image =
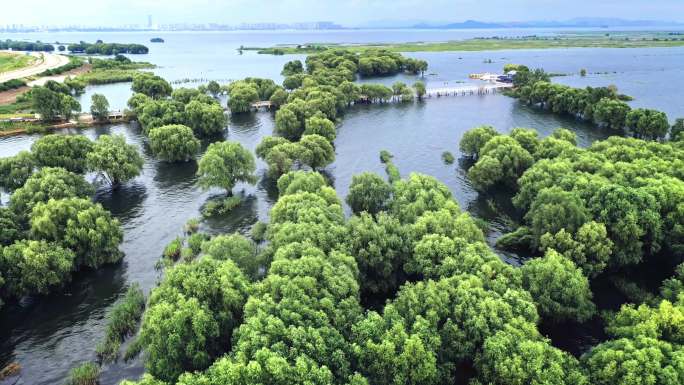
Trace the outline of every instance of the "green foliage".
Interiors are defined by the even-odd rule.
[[[630,109],[629,105],[621,101],[606,98],[602,98],[593,108],[593,114],[594,120],[597,124],[605,126],[613,130],[620,131],[626,126],[626,119]]]
[[[199,176],[198,183],[203,188],[217,187],[222,188],[230,192],[236,183],[243,182],[252,184],[256,182],[256,178],[254,175],[256,168],[254,156],[239,143],[227,141],[212,143],[199,161],[197,175]]]
[[[543,338],[532,324],[526,323],[519,323],[515,322],[487,339],[484,344],[482,353],[476,358],[476,364],[481,382],[486,384],[515,385],[539,384],[572,385],[588,385],[589,383],[578,362],[575,358],[551,345],[548,339]]]
[[[355,325],[354,338],[359,342],[354,345],[354,352],[360,369],[372,383],[395,384],[439,384],[439,371],[437,367],[437,356],[434,345],[438,338],[430,338],[430,331],[425,323],[417,325],[414,331],[406,332],[404,323],[399,320],[386,320],[375,312],[370,312],[363,321]]]
[[[153,376],[162,380],[172,382],[184,371],[200,370],[208,367],[216,357],[229,349],[233,328],[240,324],[244,305],[249,291],[249,282],[231,260],[219,261],[207,256],[191,262],[180,264],[170,268],[161,284],[150,294],[149,307],[143,318],[140,337],[148,356],[146,367]]]
[[[172,261],[175,261],[179,259],[181,255],[181,251],[183,247],[183,241],[181,237],[176,237],[170,242],[165,247],[163,253],[163,257]]]
[[[684,139],[679,133],[684,132],[684,118],[678,118],[672,126],[670,130],[670,140],[676,140],[678,141]]]
[[[251,110],[251,104],[260,100],[258,87],[253,84],[242,81],[232,83],[229,88],[229,95],[228,106],[233,114],[248,112]]]
[[[575,133],[567,129],[562,128],[558,128],[552,133],[552,137],[561,140],[563,140],[572,144],[573,145],[577,145],[576,137]]]
[[[269,99],[269,100],[274,107],[278,108],[283,105],[287,103],[288,98],[289,94],[282,88],[277,88],[273,93]]]
[[[455,159],[454,155],[450,152],[448,151],[446,151],[442,153],[442,159],[445,164],[453,164],[455,160]]]
[[[665,113],[655,110],[638,108],[630,111],[629,112],[626,117],[626,127],[636,138],[647,139],[661,139],[665,137],[670,129],[668,119]]]
[[[393,198],[390,210],[403,223],[412,223],[421,215],[427,211],[435,211],[444,208],[458,210],[458,204],[452,198],[451,191],[443,184],[432,177],[421,174],[411,173],[407,179],[398,181],[394,185],[394,191]]]
[[[22,187],[16,190],[12,195],[10,199],[10,207],[14,212],[22,217],[26,217],[38,203],[47,203],[50,199],[79,198],[90,198],[95,192],[93,186],[87,182],[82,176],[69,172],[62,168],[56,168],[46,167],[31,175]]]
[[[232,260],[247,276],[256,277],[261,262],[256,258],[256,247],[253,242],[243,236],[236,233],[228,235],[220,235],[212,238],[202,244],[201,249],[203,253],[212,257],[217,260]]]
[[[178,161],[186,161],[190,159],[199,151],[200,145],[200,141],[195,137],[191,128],[181,125],[168,125],[154,128],[149,131],[149,143],[152,150],[155,155],[163,160],[171,162]]]
[[[419,100],[421,100],[427,92],[426,87],[424,82],[420,81],[413,83],[413,87]]]
[[[543,258],[535,258],[525,263],[522,268],[523,287],[531,294],[538,306],[539,312],[542,317],[558,321],[570,319],[582,322],[592,317],[595,311],[595,306],[591,301],[592,295],[588,280],[572,261],[552,250],[548,250]]]
[[[94,119],[102,121],[107,119],[109,112],[109,103],[105,96],[101,94],[93,94],[91,98],[91,105],[90,110],[92,115]]]
[[[219,83],[213,80],[207,84],[207,89],[210,94],[214,97],[217,97],[221,90]]]
[[[554,234],[564,229],[573,235],[584,223],[588,222],[589,213],[583,201],[579,195],[575,193],[564,191],[558,187],[544,188],[539,192],[531,207],[525,216],[525,220],[530,224],[530,229],[537,240],[547,233]]]
[[[251,237],[253,241],[258,243],[262,242],[265,238],[267,229],[267,224],[263,222],[256,222],[252,227],[250,233]]]
[[[396,218],[381,212],[375,218],[367,212],[362,212],[357,216],[353,216],[347,224],[347,236],[346,243],[350,253],[355,256],[360,272],[360,280],[362,292],[368,295],[385,295],[393,293],[403,281],[402,268],[410,252],[410,242],[407,228],[399,223]]]
[[[378,175],[371,173],[361,173],[363,174],[353,175],[346,201],[354,213],[360,213],[364,211],[371,214],[375,214],[385,209],[388,205],[392,191],[392,187],[383,179]]]
[[[87,155],[93,150],[93,142],[82,135],[53,135],[45,135],[32,144],[31,151],[37,164],[42,167],[60,167],[75,173],[81,173],[85,172],[87,168],[86,161]]]
[[[115,188],[140,174],[143,164],[143,160],[135,146],[126,143],[124,135],[102,135],[96,140],[92,149],[87,155],[87,164],[89,169],[97,172],[102,176]]]
[[[61,117],[65,119],[70,119],[73,110],[80,111],[80,105],[72,96],[68,94],[68,87],[65,94],[48,88],[46,83],[46,86],[37,86],[32,88],[30,94],[33,110],[37,112],[43,121],[51,121]]]
[[[281,70],[281,75],[285,76],[286,77],[302,73],[304,70],[302,62],[299,60],[288,61],[284,66],[282,72]]]
[[[117,55],[125,53],[130,54],[146,54],[150,51],[146,46],[139,44],[135,44],[131,43],[127,44],[115,43],[105,43],[99,40],[95,43],[87,43],[82,41],[74,44],[69,44],[68,49],[71,53],[85,53],[89,55],[93,55],[97,54],[104,55]]]
[[[222,132],[226,126],[227,120],[222,108],[218,103],[204,103],[198,100],[193,100],[184,106],[184,121],[187,126],[191,127],[197,136],[204,137],[218,134]]]
[[[461,152],[468,156],[475,158],[479,158],[481,150],[488,141],[499,134],[492,126],[481,126],[470,130],[465,133],[464,134],[459,144]]]
[[[336,131],[335,124],[327,118],[317,115],[316,115],[306,120],[305,128],[302,134],[305,135],[312,135],[314,134],[319,135],[325,138],[330,142],[334,141],[336,137]]]
[[[104,341],[103,341],[96,346],[96,352],[100,361],[107,362],[115,361],[118,356],[119,349],[124,339],[134,333],[137,327],[145,308],[145,298],[141,288],[137,283],[130,286],[123,297],[113,308],[109,314]]]
[[[13,211],[6,207],[0,207],[0,247],[4,246],[8,246],[23,237],[23,232],[22,225]]]
[[[59,243],[64,247],[72,250],[76,256],[76,266],[86,266],[92,268],[96,268],[105,263],[112,263],[117,261],[123,256],[118,247],[124,236],[118,221],[112,218],[110,213],[99,204],[94,204],[89,200],[77,198],[56,200],[51,199],[45,203],[39,203],[34,206],[30,215],[30,229],[32,236],[36,239]]]
[[[677,348],[669,343],[646,337],[641,336],[634,339],[622,338],[602,343],[592,349],[582,357],[582,363],[589,374],[589,379],[592,384],[601,385],[657,384],[670,385],[680,384],[684,378],[684,374],[681,369],[683,360],[681,348]]]
[[[140,93],[148,96],[154,99],[161,99],[170,96],[173,90],[171,86],[167,81],[160,77],[149,73],[141,73],[134,77],[131,89],[136,93]]]
[[[486,190],[498,184],[502,183],[511,187],[515,186],[518,177],[522,175],[524,171],[532,165],[534,161],[530,153],[526,150],[514,139],[508,136],[493,136],[479,151],[479,157],[477,162],[468,172],[468,177],[477,189],[482,190]]]
[[[308,165],[314,170],[324,167],[333,162],[335,158],[335,152],[330,142],[325,137],[315,134],[304,135],[299,143],[306,155],[301,158],[302,163]]]
[[[0,256],[0,270],[5,281],[1,298],[9,297],[20,298],[26,295],[39,294],[47,294],[56,288],[60,288],[71,280],[71,274],[75,267],[75,257],[73,252],[58,245],[44,241],[28,240],[21,240],[2,249]]]
[[[584,224],[579,228],[575,236],[563,229],[554,234],[546,233],[539,238],[540,251],[545,251],[549,249],[555,250],[572,261],[583,270],[584,274],[591,278],[595,277],[605,270],[608,265],[612,251],[613,245],[612,241],[608,238],[606,228],[604,224],[592,221]]]
[[[13,157],[3,158],[0,159],[0,185],[8,191],[12,191],[23,186],[23,185],[33,172],[36,165],[35,159],[31,153],[27,151],[22,151]]]
[[[70,370],[68,379],[67,380],[67,385],[97,385],[99,382],[100,368],[94,363],[90,362],[86,362]]]

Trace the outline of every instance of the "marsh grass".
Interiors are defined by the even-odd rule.
[[[105,339],[95,348],[99,359],[103,362],[110,362],[115,361],[118,357],[119,349],[125,338],[133,334],[137,328],[139,322],[145,308],[145,298],[141,288],[136,284],[132,284],[121,301],[117,303],[109,315]]]

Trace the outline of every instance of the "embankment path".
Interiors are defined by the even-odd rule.
[[[36,56],[37,59],[35,63],[30,66],[21,69],[0,73],[0,83],[15,79],[18,79],[36,75],[49,69],[53,69],[69,63],[69,59],[67,56],[51,53],[44,53],[32,52],[31,55]]]

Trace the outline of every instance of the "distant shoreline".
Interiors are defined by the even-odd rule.
[[[672,33],[622,33],[595,33],[546,36],[476,38],[471,39],[439,42],[374,43],[370,44],[349,44],[313,43],[282,45],[267,47],[240,47],[244,51],[256,51],[260,54],[282,55],[287,54],[310,54],[324,51],[328,49],[346,49],[354,51],[361,51],[369,49],[384,49],[396,52],[435,52],[470,51],[484,51],[530,49],[587,48],[644,48],[677,47],[684,46],[684,34]]]

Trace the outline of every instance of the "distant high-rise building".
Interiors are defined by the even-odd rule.
[[[152,15],[148,15],[147,18],[148,19],[147,26],[148,29],[152,29],[153,25],[152,20]]]

